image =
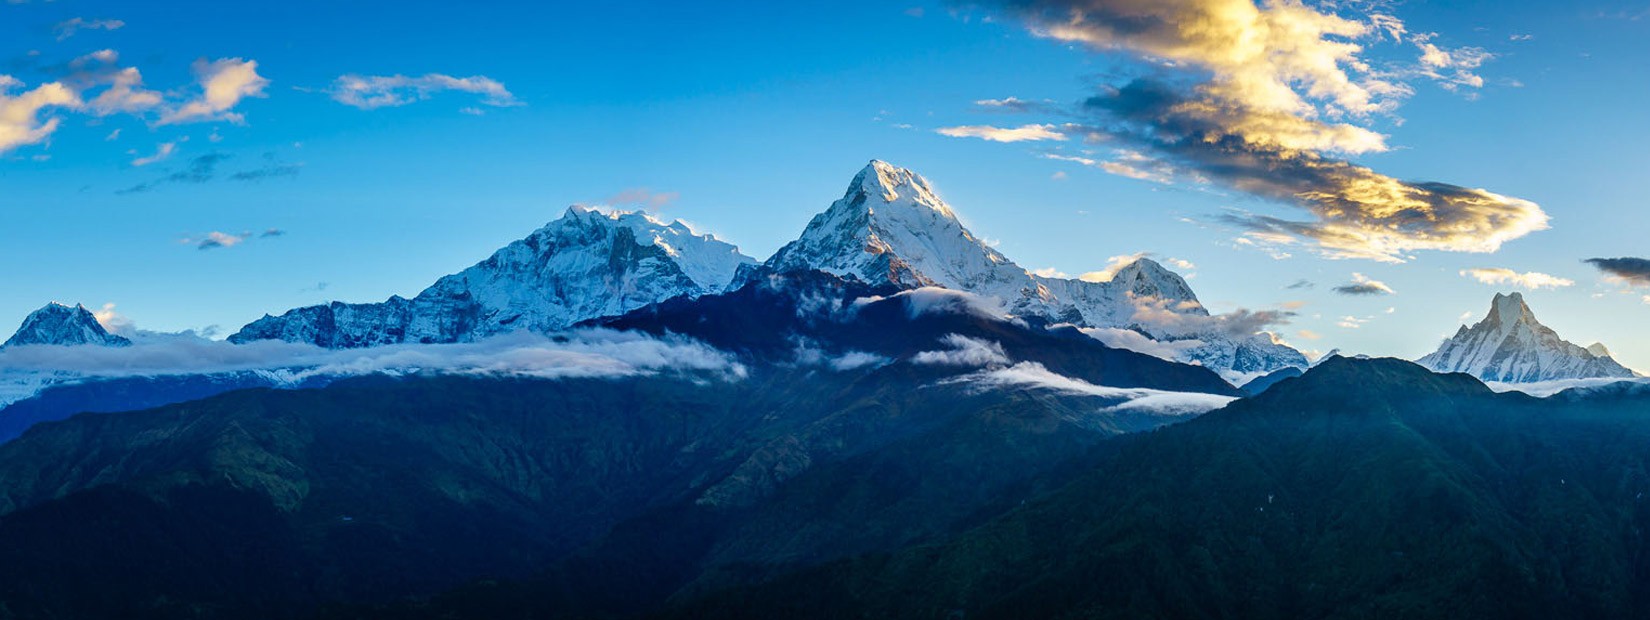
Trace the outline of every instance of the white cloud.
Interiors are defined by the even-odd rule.
[[[75,35],[81,30],[100,30],[113,31],[126,26],[122,20],[114,19],[94,19],[90,20],[80,17],[76,17],[56,24],[53,29],[58,41],[63,41]]]
[[[1184,352],[1203,346],[1204,342],[1195,338],[1189,339],[1165,341],[1157,340],[1133,330],[1114,328],[1082,328],[1082,332],[1111,348],[1128,350],[1170,361],[1181,361],[1181,357]]]
[[[145,166],[162,161],[168,158],[175,152],[177,144],[181,141],[165,142],[158,145],[156,152],[150,155],[134,159],[131,164],[138,167]]]
[[[1629,382],[1641,384],[1650,383],[1650,379],[1640,377],[1632,379],[1618,378],[1601,378],[1567,379],[1537,382],[1519,383],[1485,382],[1487,387],[1496,392],[1507,392],[1518,391],[1539,398],[1545,398],[1569,389],[1582,388],[1595,388],[1618,383]]]
[[[136,334],[135,326],[132,320],[116,311],[116,303],[106,303],[98,310],[93,312],[94,317],[103,328],[113,334],[130,337]]]
[[[226,121],[237,123],[244,122],[244,115],[231,111],[246,97],[262,97],[269,81],[257,73],[257,62],[238,58],[225,58],[210,62],[199,60],[192,67],[202,91],[200,96],[175,107],[162,114],[156,125],[163,125],[209,121]]]
[[[1097,385],[1078,379],[1058,374],[1035,362],[1022,362],[1006,367],[989,369],[947,380],[946,384],[966,384],[975,389],[1006,389],[1025,388],[1046,389],[1068,394],[1126,401],[1101,410],[1104,412],[1132,412],[1174,416],[1198,414],[1222,407],[1236,399],[1232,397],[1199,393],[1177,392],[1140,388],[1119,388]]]
[[[1508,284],[1532,290],[1538,290],[1544,288],[1559,288],[1572,286],[1575,281],[1539,272],[1527,272],[1521,273],[1505,268],[1474,268],[1460,271],[1461,276],[1470,277],[1483,283],[1493,285]]]
[[[163,98],[159,92],[143,89],[143,77],[136,68],[128,67],[115,72],[109,79],[109,87],[87,103],[87,107],[97,116],[106,116],[117,113],[139,114],[155,108],[162,104]]]
[[[1133,306],[1132,323],[1161,338],[1174,339],[1191,338],[1207,334],[1223,334],[1234,337],[1243,338],[1266,332],[1273,327],[1287,324],[1295,313],[1287,310],[1252,310],[1241,308],[1222,314],[1209,314],[1195,311],[1202,306],[1190,301],[1175,301],[1153,297],[1136,297],[1132,299]]]
[[[1003,128],[985,125],[959,126],[939,128],[936,132],[951,137],[974,138],[997,142],[1009,143],[1027,141],[1064,141],[1068,139],[1055,125],[1043,124],[1029,124],[1013,128]]]
[[[48,108],[55,107],[74,109],[82,105],[79,96],[59,82],[46,83],[14,95],[10,92],[24,85],[13,76],[0,74],[0,155],[21,146],[36,144],[46,140],[59,126],[60,118],[41,119],[41,113]]]
[[[368,76],[349,74],[338,77],[328,90],[335,101],[362,109],[400,106],[426,99],[439,92],[454,91],[482,95],[481,103],[488,106],[505,107],[523,105],[501,82],[485,76],[456,77],[443,74],[431,73],[421,76],[390,75],[386,76]]]
[[[748,372],[733,357],[697,341],[680,337],[655,338],[635,333],[606,330],[577,330],[551,336],[516,332],[468,344],[408,344],[359,349],[336,350],[279,341],[261,341],[240,345],[206,339],[190,333],[176,334],[139,333],[131,347],[116,348],[89,346],[21,346],[0,350],[0,375],[11,377],[33,373],[66,374],[80,378],[154,376],[264,370],[294,383],[313,376],[431,373],[477,375],[525,376],[544,378],[613,377],[682,372],[708,375],[723,380],[737,380]]]
[[[967,292],[937,287],[921,287],[898,293],[885,299],[899,301],[905,304],[910,318],[928,315],[958,314],[1000,321],[1015,320],[1008,316],[1005,303],[1000,298],[983,296]],[[867,305],[883,301],[884,297],[872,296],[854,300],[851,307],[856,310]]]
[[[911,358],[912,363],[928,365],[944,365],[977,367],[1008,364],[1009,360],[1006,353],[1000,343],[968,337],[958,334],[948,334],[940,341],[950,348],[942,350],[920,352]]]
[[[1108,282],[1112,280],[1118,271],[1148,256],[1150,252],[1137,252],[1132,254],[1111,256],[1107,260],[1107,265],[1102,269],[1081,274],[1078,279],[1090,282]]]
[[[795,341],[795,363],[800,366],[822,366],[841,372],[851,371],[871,366],[882,366],[892,362],[888,358],[867,352],[851,350],[839,355],[831,355],[812,340],[798,337]]]

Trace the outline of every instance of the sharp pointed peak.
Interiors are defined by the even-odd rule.
[[[1497,293],[1493,299],[1491,311],[1486,320],[1490,320],[1502,325],[1508,325],[1519,323],[1539,324],[1531,309],[1525,301],[1522,293],[1516,291],[1509,293]]]
[[[873,159],[856,174],[847,192],[847,197],[862,192],[868,197],[880,198],[883,203],[914,202],[955,219],[954,213],[936,194],[926,179],[912,170],[894,165],[883,160]]]

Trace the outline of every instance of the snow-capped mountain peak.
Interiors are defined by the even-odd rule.
[[[1472,326],[1463,326],[1436,351],[1418,360],[1419,364],[1439,372],[1465,372],[1486,381],[1517,383],[1587,378],[1634,377],[1634,372],[1613,360],[1602,343],[1584,348],[1561,338],[1555,331],[1540,323],[1520,293],[1495,295],[1490,311],[1483,320]]]
[[[92,345],[121,347],[130,345],[131,341],[126,338],[108,333],[91,311],[78,304],[72,307],[56,302],[52,302],[30,314],[24,321],[18,331],[0,347],[1,348],[24,345],[63,345],[67,346]]]
[[[619,314],[669,298],[721,292],[742,265],[755,263],[732,245],[705,234],[698,234],[680,220],[667,223],[647,213],[593,209],[574,205],[559,218],[462,272],[444,277],[412,299],[393,296],[383,303],[359,304],[334,303],[291,310],[279,316],[265,316],[229,338],[232,342],[278,339],[335,348],[370,346],[407,342],[461,342],[515,330],[555,331],[585,320]]]
[[[881,161],[872,161],[854,177],[843,197],[810,221],[800,238],[781,248],[766,264],[775,271],[817,270],[853,277],[872,284],[890,284],[903,287],[937,286],[961,290],[1012,290],[1014,298],[1031,283],[1024,270],[971,234],[919,174]]]
[[[1136,322],[1142,303],[1153,310],[1204,318],[1209,314],[1184,279],[1150,258],[1141,258],[1116,270],[1108,282],[1037,276],[991,247],[966,228],[952,208],[939,197],[927,180],[914,172],[880,161],[872,161],[855,176],[842,198],[814,217],[797,240],[785,245],[762,268],[777,272],[819,270],[873,284],[913,288],[931,285],[1001,299],[1012,314],[1089,327],[1137,329],[1156,338],[1199,339],[1205,346],[1185,352],[1186,358],[1218,369],[1260,373],[1289,365],[1304,366],[1307,360],[1297,352],[1257,333],[1232,336],[1216,328],[1171,335]]]
[[[1207,311],[1201,304],[1185,279],[1152,259],[1140,257],[1116,271],[1110,282],[1114,287],[1118,287],[1137,298],[1156,298],[1174,301],[1181,305],[1180,310],[1207,315]]]
[[[1532,325],[1539,325],[1532,311],[1525,302],[1521,293],[1514,292],[1509,294],[1497,293],[1492,301],[1492,310],[1490,316],[1486,318],[1492,321],[1505,332],[1516,329],[1519,324]]]
[[[894,203],[903,199],[913,204],[923,206],[935,211],[944,217],[954,219],[956,216],[944,202],[940,200],[925,178],[908,169],[901,168],[880,160],[873,160],[855,176],[854,183],[867,195],[880,197],[884,203]]]

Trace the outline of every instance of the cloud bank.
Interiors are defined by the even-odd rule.
[[[1287,0],[1256,4],[1251,0],[1002,0],[998,3],[1037,35],[1108,53],[1125,53],[1156,67],[1155,75],[1103,87],[1077,110],[1094,121],[1093,131],[1133,146],[1133,162],[1118,160],[1113,172],[1139,178],[1211,182],[1301,209],[1306,219],[1237,212],[1220,219],[1271,243],[1311,243],[1325,256],[1403,262],[1415,251],[1493,252],[1506,242],[1547,227],[1548,217],[1536,203],[1484,190],[1441,182],[1400,180],[1350,162],[1346,157],[1389,150],[1385,136],[1359,124],[1388,113],[1414,91],[1405,78],[1431,78],[1454,88],[1475,88],[1483,83],[1473,71],[1490,56],[1479,49],[1444,49],[1432,33],[1411,33],[1393,16],[1374,14],[1356,20]],[[1417,60],[1398,68],[1368,58],[1364,44],[1389,40],[1412,45]]]
[[[517,332],[471,343],[427,345],[417,344],[337,350],[280,341],[261,341],[240,345],[206,339],[190,333],[172,334],[137,333],[131,347],[115,348],[88,346],[19,346],[0,350],[0,376],[11,377],[45,374],[83,378],[139,377],[265,370],[293,383],[313,376],[349,376],[380,373],[403,374],[424,372],[450,374],[520,376],[547,378],[616,377],[685,372],[731,381],[744,377],[747,370],[731,356],[694,340],[679,337],[655,338],[634,333],[605,330],[580,330],[551,336]]]
[[[1236,399],[1232,397],[1200,393],[1174,392],[1141,388],[1119,388],[1096,385],[1082,380],[1058,374],[1035,362],[1022,362],[1011,366],[979,371],[947,380],[945,384],[965,384],[974,389],[1046,389],[1066,394],[1126,401],[1099,410],[1103,412],[1129,412],[1175,416],[1199,414],[1222,407]]]

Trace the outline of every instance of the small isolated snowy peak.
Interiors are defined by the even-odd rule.
[[[514,330],[555,331],[588,319],[618,315],[652,303],[683,295],[694,297],[723,290],[742,265],[755,263],[732,245],[694,231],[681,221],[666,223],[646,213],[596,210],[576,205],[554,221],[464,271],[443,278],[411,300],[396,296],[382,303],[350,304],[340,302],[295,309],[279,316],[265,316],[229,338],[238,343],[270,339],[309,343],[332,348],[360,347],[410,342],[439,343],[464,342]]]
[[[1439,372],[1464,372],[1489,382],[1526,383],[1591,378],[1634,377],[1635,373],[1614,360],[1601,343],[1585,348],[1562,339],[1556,332],[1540,323],[1521,295],[1516,293],[1496,294],[1487,317],[1471,327],[1463,326],[1436,351],[1418,360],[1418,364]]]
[[[79,304],[71,307],[54,301],[30,314],[15,334],[3,344],[0,348],[27,345],[59,345],[68,346],[91,345],[121,347],[130,345],[131,341],[123,337],[111,334],[99,323],[94,314]]]
[[[1035,275],[998,252],[969,231],[924,178],[912,171],[874,160],[854,177],[843,196],[811,220],[799,238],[782,248],[763,265],[772,272],[823,271],[877,285],[890,285],[903,288],[940,287],[1003,300],[1012,314],[1095,328],[1141,328],[1136,319],[1140,304],[1156,302],[1156,310],[1200,317],[1209,315],[1184,279],[1151,259],[1141,258],[1117,270],[1110,281],[1098,282]],[[1209,332],[1194,335],[1207,346],[1187,352],[1187,359],[1225,372],[1241,366],[1243,372],[1269,371],[1287,365],[1305,365],[1301,354],[1260,334],[1232,337],[1223,333]],[[1142,329],[1154,338],[1186,338],[1186,334],[1167,335]]]

